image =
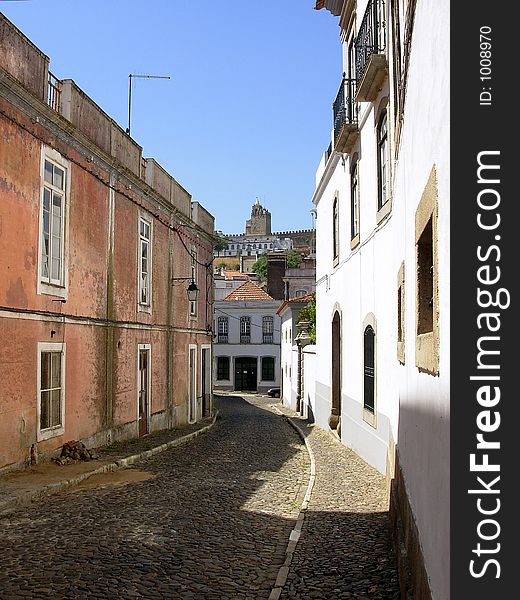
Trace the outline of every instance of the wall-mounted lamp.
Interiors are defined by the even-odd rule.
[[[182,277],[178,278],[172,278],[171,282],[178,281],[191,281],[187,288],[187,294],[189,302],[196,302],[198,298],[199,289],[194,281],[191,277]]]

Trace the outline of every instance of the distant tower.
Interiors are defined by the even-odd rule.
[[[271,213],[261,206],[258,197],[252,207],[251,214],[251,218],[246,221],[245,236],[271,236]]]

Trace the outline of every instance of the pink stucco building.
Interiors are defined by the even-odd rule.
[[[211,338],[212,258],[214,219],[188,192],[153,159],[142,158],[142,148],[70,80],[57,81],[49,71],[49,59],[0,13],[0,332],[4,342],[0,348],[0,471],[25,466],[35,451],[40,457],[55,454],[67,440],[82,440],[89,448],[199,419],[211,410]],[[192,278],[199,290],[198,300],[190,303],[185,291]]]

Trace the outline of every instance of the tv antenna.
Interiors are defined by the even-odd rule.
[[[128,126],[126,132],[130,137],[131,125],[131,110],[132,88],[132,78],[155,79],[171,79],[171,76],[150,75],[144,74],[129,74],[129,80],[128,103]]]

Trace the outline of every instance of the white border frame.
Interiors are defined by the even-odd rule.
[[[197,420],[198,409],[197,402],[197,389],[199,380],[197,371],[198,353],[198,344],[189,344],[188,349],[188,419],[188,423],[195,423]],[[192,350],[195,350],[194,354],[194,362],[193,366],[194,372],[194,378],[191,377],[191,362]],[[195,390],[192,389],[192,382],[194,382]],[[194,393],[193,402],[193,406],[192,403],[192,392]]]
[[[153,220],[152,216],[145,212],[140,210],[138,214],[137,225],[137,297],[137,311],[152,314],[153,280],[153,245],[154,233]],[[141,257],[141,241],[140,226],[142,220],[150,226],[149,253],[149,302],[147,305],[140,302]]]
[[[66,343],[58,342],[38,342],[37,347],[37,380],[36,415],[37,421],[36,425],[37,437],[37,442],[43,441],[58,436],[63,435],[65,431],[65,389],[66,379],[65,375],[66,363]],[[41,353],[46,351],[61,352],[61,393],[60,397],[61,413],[61,425],[42,430],[40,429],[41,406]]]
[[[64,299],[68,299],[69,273],[69,232],[71,197],[71,166],[70,162],[54,149],[42,144],[41,148],[40,165],[39,215],[38,234],[37,287],[37,295],[50,295],[59,297]],[[44,165],[47,158],[65,170],[64,195],[64,224],[62,245],[63,261],[63,281],[61,285],[53,284],[42,281],[41,268],[42,240],[43,212]]]
[[[148,350],[149,355],[148,366],[148,370],[147,393],[148,397],[147,414],[147,433],[150,433],[151,419],[152,409],[151,411],[152,399],[152,351],[150,343],[141,343],[137,345],[136,382],[137,380],[136,393],[136,420],[139,436],[139,393],[140,383],[139,360],[140,350]]]

